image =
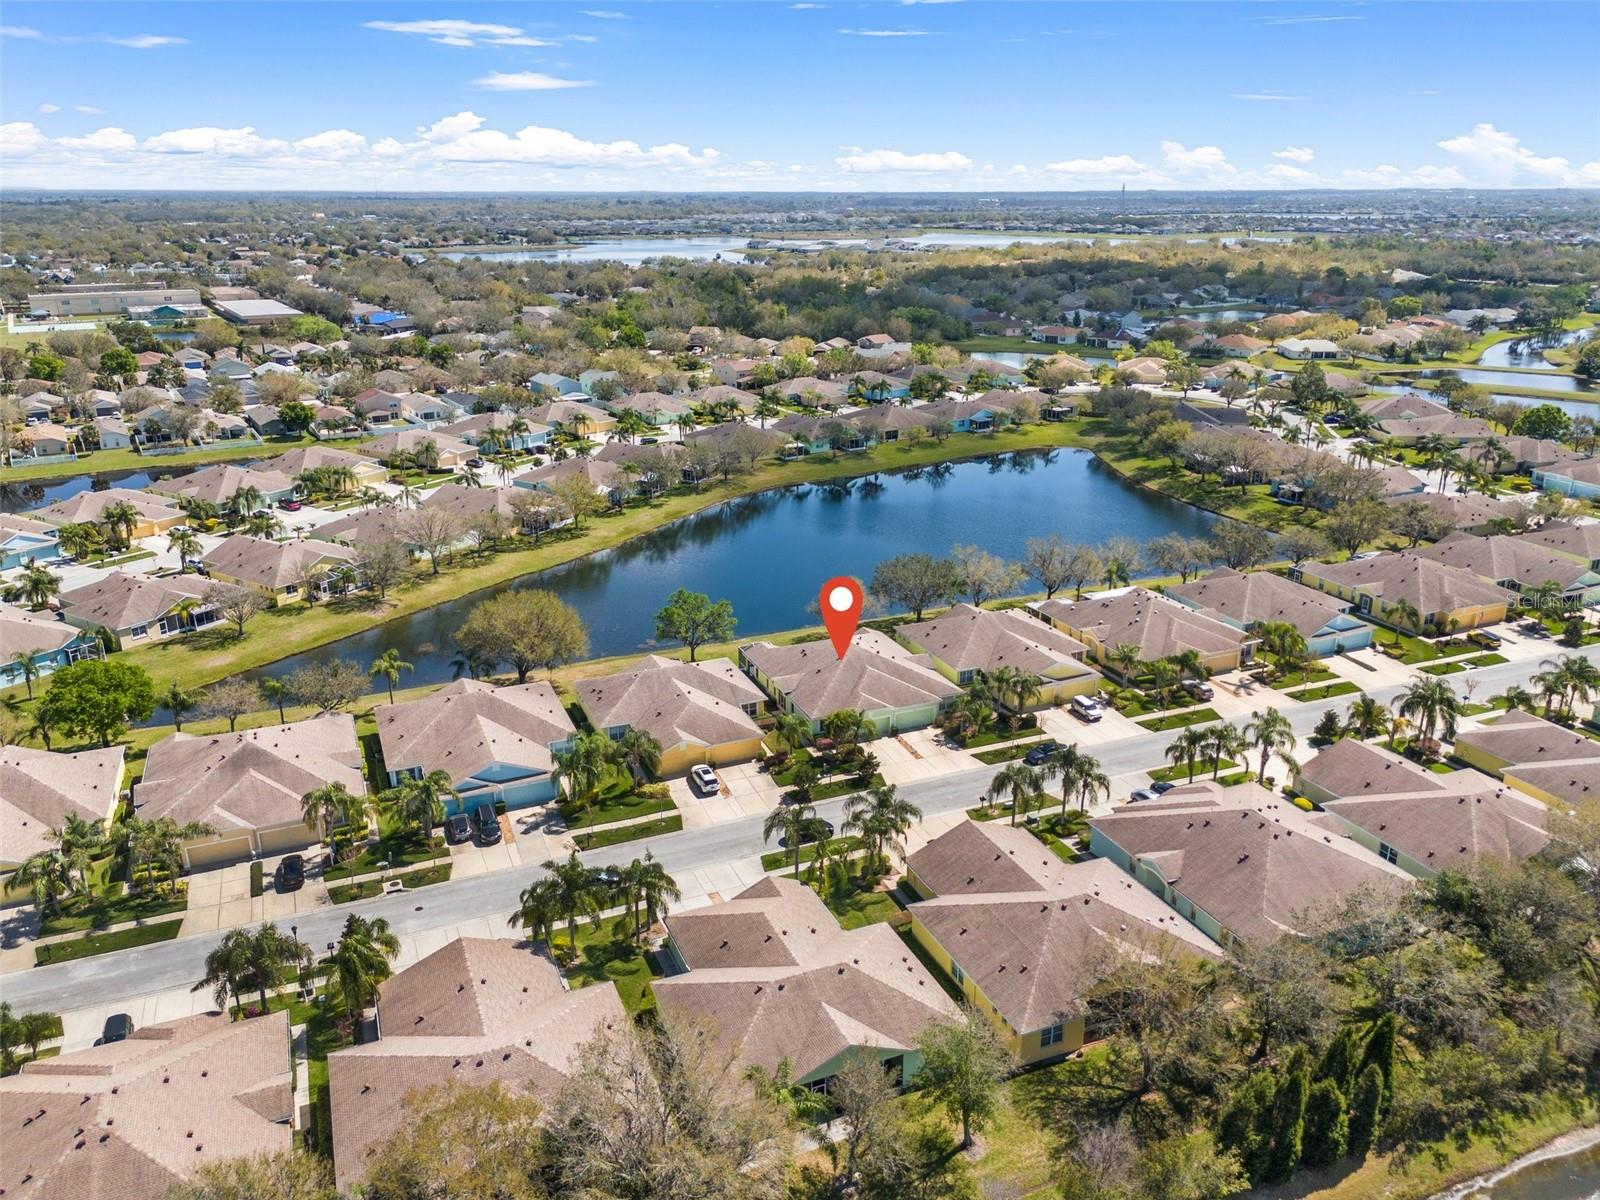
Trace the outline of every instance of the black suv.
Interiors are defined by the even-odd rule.
[[[477,806],[473,811],[473,820],[479,840],[485,845],[496,845],[502,840],[502,833],[498,818],[493,804],[485,802]]]

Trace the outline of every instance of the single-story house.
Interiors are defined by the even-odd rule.
[[[689,416],[695,404],[690,395],[673,395],[651,390],[618,397],[610,406],[618,414],[628,410],[636,412],[657,429],[677,425],[682,418]]]
[[[1257,640],[1236,626],[1143,588],[1134,587],[1106,596],[1078,600],[1052,599],[1030,603],[1028,607],[1045,621],[1085,644],[1101,668],[1111,667],[1111,656],[1120,645],[1131,645],[1138,651],[1140,663],[1150,663],[1196,649],[1211,672],[1224,672],[1237,669],[1250,661]]]
[[[156,640],[207,626],[217,620],[217,614],[202,601],[209,581],[197,575],[154,576],[113,570],[92,582],[62,593],[58,598],[65,622],[86,630],[106,629],[123,643]]]
[[[353,565],[357,556],[353,551],[339,544],[318,539],[281,542],[244,534],[231,534],[200,560],[212,579],[251,587],[275,599],[291,599],[300,595],[308,572],[321,570],[324,575],[318,592],[328,596],[336,589],[326,575],[339,567]]]
[[[662,1014],[706,1019],[746,1066],[772,1071],[787,1061],[795,1085],[825,1093],[833,1077],[854,1052],[874,1053],[895,1084],[909,1084],[922,1066],[917,1044],[930,1021],[954,1015],[956,1008],[939,984],[884,923],[845,931],[813,890],[799,881],[769,876],[761,879],[728,901],[668,915],[665,957],[676,972],[651,985]]]
[[[98,748],[71,753],[47,751],[15,745],[0,747],[0,874],[11,872],[30,856],[52,849],[58,844],[47,835],[62,828],[69,817],[75,816],[108,828],[117,808],[125,782],[124,747]]]
[[[1586,562],[1522,538],[1496,534],[1480,536],[1457,532],[1413,552],[1420,556],[1468,570],[1521,596],[1548,581],[1560,585],[1562,599],[1576,608],[1589,605],[1600,597],[1600,574]]]
[[[1580,524],[1549,520],[1535,529],[1516,536],[1517,540],[1543,547],[1586,564],[1593,570],[1600,571],[1600,522],[1588,522]]]
[[[1459,733],[1453,745],[1456,756],[1539,801],[1562,811],[1600,796],[1600,743],[1531,713],[1515,709],[1479,728]]]
[[[60,553],[58,531],[55,526],[20,514],[0,513],[0,571],[9,570],[54,557]]]
[[[1495,430],[1481,419],[1448,412],[1442,415],[1425,415],[1407,418],[1386,418],[1380,421],[1377,428],[1383,437],[1398,445],[1411,446],[1430,438],[1439,437],[1459,445],[1495,436]]]
[[[583,392],[582,383],[577,379],[551,372],[541,372],[532,376],[528,383],[528,388],[536,393],[552,393],[558,397]]]
[[[28,425],[22,433],[30,445],[29,456],[37,458],[58,457],[71,454],[77,437],[77,431],[49,421]],[[13,451],[13,458],[27,457]]]
[[[1326,339],[1314,338],[1305,339],[1292,337],[1279,340],[1276,346],[1277,352],[1287,358],[1301,360],[1331,360],[1343,357],[1345,353],[1336,343]]]
[[[133,445],[133,435],[124,419],[118,416],[101,416],[94,418],[93,423],[100,449],[105,450],[127,449]]]
[[[1083,331],[1080,327],[1069,325],[1046,325],[1033,328],[1029,335],[1030,340],[1042,343],[1060,345],[1077,344]]]
[[[363,757],[350,713],[335,712],[298,722],[214,735],[173,734],[150,747],[142,779],[132,789],[136,814],[147,820],[171,816],[178,824],[205,823],[216,831],[184,842],[182,852],[185,869],[211,867],[255,857],[303,849],[319,841],[324,833],[305,823],[302,797],[327,784],[339,783],[354,795],[364,794]]]
[[[224,463],[201,468],[191,474],[156,480],[149,485],[152,491],[177,498],[204,500],[223,508],[230,506],[238,492],[253,488],[260,494],[260,504],[269,506],[297,496],[301,488],[293,476],[266,464],[256,467],[244,467]]]
[[[357,1188],[387,1139],[405,1133],[410,1116],[404,1102],[416,1089],[461,1083],[482,1087],[493,1083],[549,1101],[572,1070],[580,1047],[606,1030],[622,1028],[628,1019],[615,986],[609,981],[570,990],[552,962],[524,943],[492,938],[455,938],[379,985],[379,1039],[330,1053],[327,1062],[335,1177],[341,1192]]]
[[[261,465],[291,478],[296,478],[306,472],[319,469],[349,470],[354,475],[353,487],[371,486],[383,482],[387,477],[387,472],[369,457],[332,447],[313,445],[295,449],[268,460]]]
[[[421,428],[407,428],[391,431],[359,446],[359,452],[390,465],[399,456],[415,456],[431,443],[437,458],[437,470],[457,470],[480,455],[477,448],[469,443],[436,430]]]
[[[514,487],[547,490],[558,480],[571,477],[583,478],[592,485],[596,493],[616,500],[629,494],[634,489],[634,481],[618,462],[600,459],[579,454],[558,462],[551,462],[519,476],[512,482]]]
[[[1585,459],[1576,461],[1561,462],[1534,468],[1530,476],[1533,486],[1542,490],[1582,499],[1594,499],[1600,496],[1600,459]]]
[[[728,659],[711,659],[689,663],[650,654],[625,670],[611,675],[578,680],[573,688],[591,726],[616,740],[632,728],[652,736],[663,749],[658,773],[663,776],[680,775],[698,763],[716,766],[753,760],[762,753],[762,733],[755,720],[766,707],[766,695]]]
[[[477,447],[482,445],[491,431],[502,449],[516,451],[540,450],[547,447],[552,430],[550,426],[525,420],[511,413],[496,411],[472,415],[442,426],[438,432]]]
[[[1294,626],[1305,639],[1309,653],[1317,658],[1364,648],[1370,644],[1374,627],[1351,614],[1351,605],[1270,571],[1241,572],[1230,568],[1219,568],[1208,575],[1180,585],[1165,587],[1167,597],[1248,632],[1256,632],[1263,623],[1280,622]]]
[[[554,777],[555,755],[570,748],[575,730],[551,684],[542,681],[500,688],[474,680],[461,679],[421,699],[379,707],[376,713],[380,743],[390,786],[440,770],[447,772],[461,799],[451,810],[468,811],[486,801],[500,801],[511,810],[555,799],[559,792]]]
[[[34,613],[12,605],[0,604],[0,686],[9,686],[24,681],[20,659],[26,655],[40,675],[48,675],[56,669],[86,657],[95,658],[102,656],[101,644],[94,636],[49,614]]]
[[[1543,804],[1470,770],[1439,776],[1377,746],[1346,738],[1336,741],[1301,766],[1295,775],[1297,790],[1323,807],[1325,828],[1347,837],[1416,878],[1429,879],[1446,870],[1464,871],[1485,859],[1512,864],[1540,852],[1548,840],[1545,828],[1548,811]]]
[[[1088,647],[1057,628],[1015,609],[993,611],[961,603],[933,619],[898,626],[896,632],[914,651],[927,654],[936,670],[965,687],[979,676],[1008,666],[1033,677],[1040,690],[1036,705],[1051,705],[1076,696],[1096,692],[1101,676],[1082,661]]]
[[[929,655],[913,654],[882,633],[866,627],[857,631],[842,659],[828,640],[782,645],[759,641],[739,647],[740,664],[782,710],[803,715],[818,732],[823,719],[835,712],[848,709],[861,711],[882,735],[932,725],[963,690],[936,670]]]
[[[616,427],[616,417],[600,407],[578,400],[557,400],[528,409],[528,419],[560,429],[579,437],[614,431]]]
[[[1236,939],[1268,938],[1307,932],[1316,909],[1361,889],[1396,891],[1411,886],[1411,878],[1395,866],[1344,837],[1331,835],[1317,818],[1252,782],[1226,788],[1212,781],[1179,786],[1154,801],[1131,802],[1090,821],[1092,853],[1121,867],[1220,945],[1228,946]]]
[[[1238,359],[1249,358],[1270,348],[1271,343],[1267,340],[1240,333],[1233,333],[1215,339],[1208,344],[1224,357]]]
[[[1516,594],[1467,570],[1410,552],[1377,554],[1369,558],[1329,564],[1310,560],[1290,570],[1288,577],[1355,604],[1355,612],[1393,626],[1387,614],[1393,605],[1404,599],[1420,614],[1424,625],[1468,629],[1501,622],[1518,599]]]
[[[1089,994],[1121,953],[1146,959],[1161,949],[1178,949],[1210,959],[1222,957],[1210,941],[1112,863],[1100,860],[1068,865],[1028,831],[1001,823],[964,821],[908,858],[906,882],[922,900],[909,906],[911,934],[926,953],[954,981],[968,1003],[993,1021],[1014,1055],[1025,1066],[1076,1052],[1094,1033]]]
[[[161,1200],[201,1171],[244,1157],[289,1156],[293,1145],[294,1086],[290,1058],[289,1012],[284,1010],[245,1021],[234,1021],[227,1013],[211,1012],[143,1026],[124,1039],[25,1062],[18,1073],[0,1080],[0,1111],[6,1124],[5,1178],[9,1196],[31,1200]]]

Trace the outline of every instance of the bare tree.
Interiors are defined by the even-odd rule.
[[[307,664],[293,671],[287,680],[291,693],[298,699],[317,708],[323,714],[343,709],[365,694],[368,683],[368,672],[357,663],[349,660],[335,659]]]
[[[432,574],[438,574],[440,559],[453,548],[463,535],[462,523],[455,514],[441,509],[424,507],[401,514],[400,525],[402,536],[428,556]]]
[[[242,637],[246,623],[266,607],[265,598],[253,589],[242,585],[218,582],[208,586],[202,596],[202,604],[216,612],[218,616],[234,625],[238,636]]]
[[[240,675],[234,675],[219,681],[206,690],[201,708],[202,714],[211,718],[227,718],[230,732],[235,731],[237,719],[241,716],[262,709],[265,703],[261,690],[255,681]]]
[[[388,590],[405,577],[411,568],[411,553],[405,545],[394,541],[371,541],[356,545],[357,557],[354,565],[365,584],[377,592],[380,598],[386,596]]]

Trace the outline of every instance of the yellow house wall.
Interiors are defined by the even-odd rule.
[[[1555,794],[1538,787],[1515,775],[1515,768],[1507,768],[1501,777],[1506,784],[1556,810],[1565,810],[1570,807],[1569,802],[1563,800]]]
[[[1495,756],[1478,746],[1457,742],[1453,748],[1454,755],[1473,766],[1490,774],[1498,776],[1509,765],[1508,761]]]
[[[664,777],[685,774],[693,765],[704,764],[718,766],[754,760],[762,754],[762,738],[758,736],[749,739],[710,746],[695,744],[684,744],[663,751],[658,774]]]

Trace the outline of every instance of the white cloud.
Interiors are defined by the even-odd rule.
[[[366,28],[403,34],[422,36],[435,43],[466,48],[482,45],[555,46],[557,42],[528,36],[521,27],[451,18],[404,21],[375,20],[363,23]]]
[[[899,4],[903,6],[953,4],[962,2],[962,0],[898,0]]]
[[[1237,171],[1228,161],[1223,151],[1217,146],[1199,146],[1191,149],[1176,141],[1163,140],[1161,144],[1164,166],[1178,173],[1219,174],[1232,174]]]
[[[843,170],[850,173],[907,172],[957,172],[969,170],[974,165],[970,158],[956,151],[937,153],[911,153],[889,149],[876,149],[869,151],[859,151],[834,159],[835,164]]]
[[[50,114],[60,111],[60,106],[49,102],[39,104],[37,111],[42,114]]]
[[[1288,146],[1281,150],[1273,152],[1273,157],[1303,164],[1313,161],[1316,155],[1312,148],[1304,147]]]
[[[557,90],[592,86],[592,81],[572,80],[555,77],[539,72],[528,71],[509,73],[495,71],[472,81],[475,87],[486,90],[499,91],[534,91]]]
[[[1263,91],[1261,92],[1239,93],[1232,93],[1229,98],[1236,100],[1252,102],[1293,102],[1303,100],[1302,96],[1290,94],[1279,91]]]
[[[817,3],[801,2],[788,5],[791,10],[801,11],[826,9],[827,5]]]
[[[136,49],[147,49],[168,46],[189,44],[189,39],[180,37],[150,34],[141,34],[122,36],[104,34],[96,35],[95,39],[109,44]]]
[[[1407,93],[1410,96],[1419,97],[1436,96],[1440,93],[1436,89],[1413,90]]]
[[[120,128],[107,127],[81,137],[64,137],[57,140],[57,144],[74,149],[123,152],[137,149],[138,142],[134,135]]]
[[[42,40],[46,37],[40,30],[31,27],[8,25],[0,25],[0,37],[28,40]]]
[[[257,158],[280,153],[288,148],[288,142],[260,137],[252,126],[232,129],[216,127],[194,127],[170,131],[150,137],[144,141],[142,148],[162,154],[207,155],[228,158]]]
[[[1474,126],[1470,133],[1438,142],[1438,147],[1469,164],[1475,177],[1506,184],[1525,176],[1531,176],[1539,182],[1564,182],[1572,177],[1569,161],[1561,156],[1538,156],[1522,145],[1518,137],[1499,130],[1491,123],[1481,123]]]
[[[565,35],[563,40],[573,42],[594,44],[601,40],[594,35],[578,34]]]
[[[91,115],[102,115],[105,111],[101,108],[96,106],[79,104],[73,106],[74,110],[80,114]]]
[[[895,29],[869,29],[841,28],[837,32],[842,35],[875,38],[893,38],[930,36],[929,32],[925,30]]]
[[[1305,15],[1257,19],[1263,24],[1269,26],[1283,26],[1360,21],[1363,17],[1356,15]]]
[[[1346,169],[1340,176],[1348,185],[1378,187],[1458,187],[1468,183],[1466,177],[1454,166],[1423,165],[1409,170],[1404,170],[1391,164],[1383,164],[1370,169]]]
[[[609,10],[580,10],[581,15],[604,20],[625,20],[629,19],[628,15],[621,12]]]
[[[1094,159],[1074,159],[1045,164],[1044,170],[1054,173],[1083,176],[1122,175],[1141,173],[1147,170],[1147,166],[1128,155],[1109,155]]]
[[[50,140],[31,122],[0,123],[0,156],[11,158],[30,156],[49,146]]]
[[[1261,173],[1265,178],[1279,182],[1300,183],[1307,184],[1320,181],[1320,177],[1314,172],[1285,163],[1277,163],[1266,166]]]
[[[363,135],[348,130],[336,129],[322,132],[299,140],[294,143],[296,149],[317,157],[345,159],[355,157],[367,149],[367,140]]]

